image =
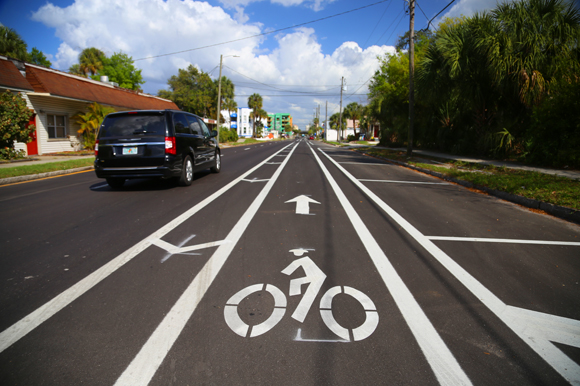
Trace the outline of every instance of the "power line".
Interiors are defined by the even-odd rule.
[[[453,0],[449,3],[438,13],[430,20],[429,21],[427,27],[424,29],[422,30],[428,30],[432,21],[440,14],[445,10],[452,4],[456,1],[454,0]]]
[[[339,13],[325,17],[310,21],[283,28],[246,37],[223,42],[190,49],[169,53],[146,57],[144,58],[136,59],[133,61],[137,61],[155,58],[172,55],[218,46],[240,41],[271,34],[290,29],[314,23],[329,19],[371,7],[375,5],[383,3],[390,0],[382,0],[377,2],[364,6]]]
[[[404,10],[401,10],[401,11],[389,26],[383,33],[376,42],[375,45],[378,45],[379,41],[381,41],[383,36],[388,32],[394,23],[397,18],[402,14]],[[400,21],[399,22],[400,24]]]
[[[377,22],[375,26],[363,45],[363,47],[365,47],[368,41],[373,34],[379,24],[383,18],[386,12],[392,3],[392,0],[391,0],[385,9],[385,10]]]
[[[419,8],[427,20],[428,20],[428,18],[424,11],[422,9],[417,1],[415,0],[415,3]]]

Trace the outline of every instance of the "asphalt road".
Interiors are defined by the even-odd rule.
[[[181,188],[170,182],[134,180],[117,192],[89,172],[0,187],[0,385],[310,385],[543,385],[580,384],[580,227],[379,160],[312,141],[299,140],[224,149],[222,173],[197,173],[191,187]]]

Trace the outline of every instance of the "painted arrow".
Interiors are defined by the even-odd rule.
[[[306,215],[310,214],[309,211],[309,203],[311,203],[320,204],[320,203],[304,195],[301,195],[285,202],[286,203],[296,202],[296,214],[302,214]]]

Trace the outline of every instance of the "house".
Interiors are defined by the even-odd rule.
[[[77,137],[79,126],[72,117],[80,112],[86,112],[88,105],[94,102],[111,107],[118,111],[153,109],[179,109],[172,101],[118,87],[108,82],[101,82],[52,69],[0,56],[0,92],[7,90],[16,93],[20,93],[26,101],[27,105],[34,113],[30,122],[36,125],[36,130],[33,141],[27,144],[21,143],[16,143],[16,150],[24,149],[28,155],[44,154],[80,149],[80,143]]]

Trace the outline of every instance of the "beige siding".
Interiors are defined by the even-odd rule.
[[[39,154],[53,153],[57,152],[77,150],[79,149],[77,134],[79,127],[72,117],[79,112],[85,111],[89,103],[68,100],[45,96],[28,95],[36,113],[37,134],[39,150]],[[66,134],[69,137],[65,139],[49,139],[47,128],[47,115],[65,115]]]

